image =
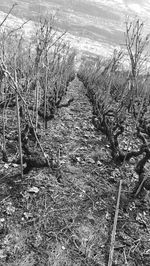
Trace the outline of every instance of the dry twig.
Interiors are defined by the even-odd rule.
[[[14,3],[10,9],[8,13],[0,24],[0,28],[2,26],[7,19],[10,14],[14,8],[17,4],[18,3]]]
[[[114,221],[113,229],[111,239],[110,251],[109,256],[108,266],[112,266],[113,258],[114,251],[115,241],[116,230],[118,217],[119,209],[120,200],[121,190],[122,184],[122,180],[120,180],[118,195],[117,201],[115,214]]]

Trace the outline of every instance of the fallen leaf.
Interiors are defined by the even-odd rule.
[[[88,158],[87,161],[88,163],[95,164],[95,162],[92,158]]]

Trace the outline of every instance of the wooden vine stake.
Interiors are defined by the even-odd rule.
[[[116,230],[118,217],[119,209],[120,200],[121,190],[122,184],[122,180],[120,180],[118,195],[117,201],[115,214],[113,228],[111,239],[110,250],[109,257],[108,266],[112,266],[113,260],[114,248],[115,244],[115,240]]]
[[[20,161],[20,166],[21,174],[21,178],[23,178],[23,161],[22,148],[21,133],[20,117],[19,108],[18,92],[19,88],[18,87],[18,82],[17,78],[16,67],[15,68],[15,81],[17,86],[17,90],[15,91],[16,97],[16,104],[17,118],[18,134],[19,145]],[[16,60],[15,58],[15,62],[16,64]]]

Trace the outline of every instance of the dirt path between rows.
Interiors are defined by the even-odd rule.
[[[74,221],[78,224],[80,233],[78,237],[80,248],[83,249],[90,261],[88,265],[105,265],[108,254],[107,243],[109,239],[109,232],[112,222],[110,224],[111,214],[113,211],[112,207],[116,199],[113,199],[110,204],[110,198],[117,190],[109,182],[111,169],[114,168],[109,165],[104,165],[101,161],[109,161],[109,155],[104,146],[105,142],[101,134],[96,132],[92,123],[92,108],[86,95],[86,90],[81,82],[76,78],[70,85],[68,89],[65,101],[68,101],[73,96],[74,100],[68,108],[63,108],[57,113],[57,118],[49,123],[49,133],[47,137],[46,143],[50,143],[50,149],[55,156],[59,166],[56,171],[55,176],[60,186],[65,187],[71,186],[75,191],[75,200],[74,211]],[[70,202],[74,200],[72,196],[71,197]],[[90,259],[94,256],[94,260]],[[99,264],[95,264],[97,260]],[[84,260],[88,263],[87,259]]]
[[[72,169],[72,172],[76,173],[79,171],[85,173],[87,172],[92,178],[94,169],[96,172],[96,165],[100,166],[101,162],[99,161],[104,158],[104,148],[102,144],[102,138],[101,134],[96,134],[94,127],[92,124],[92,107],[89,102],[88,98],[86,96],[86,92],[84,87],[81,82],[75,79],[71,84],[68,89],[67,95],[65,101],[66,101],[73,97],[74,100],[69,107],[65,108],[61,108],[56,119],[51,121],[49,125],[49,132],[46,143],[51,143],[52,153],[58,156],[59,151],[59,159],[61,167],[64,171],[68,171]]]

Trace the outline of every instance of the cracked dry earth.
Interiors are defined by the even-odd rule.
[[[54,119],[49,122],[47,131],[43,135],[41,142],[46,153],[53,153],[56,167],[52,170],[46,168],[40,169],[33,169],[24,179],[20,186],[17,181],[16,187],[17,193],[13,187],[13,193],[1,202],[0,207],[1,214],[0,221],[1,244],[0,249],[0,265],[23,266],[45,265],[46,266],[102,266],[107,265],[111,232],[118,189],[116,185],[111,184],[110,176],[114,170],[113,165],[108,162],[110,158],[107,149],[107,144],[99,132],[97,134],[91,121],[92,117],[92,108],[86,95],[85,88],[76,77],[70,84],[64,102],[73,97],[74,101],[69,106],[59,109]],[[117,250],[115,255],[120,265],[124,265],[124,261],[123,256],[118,257]]]

